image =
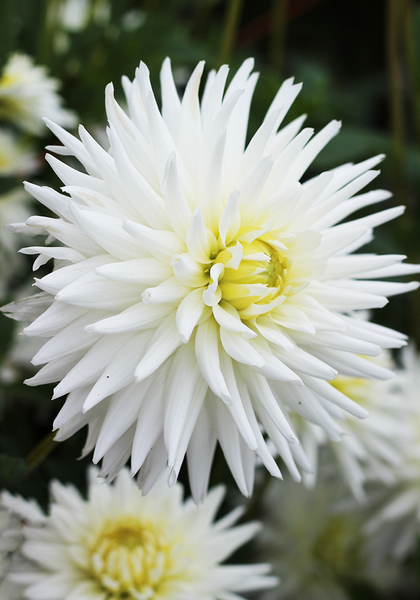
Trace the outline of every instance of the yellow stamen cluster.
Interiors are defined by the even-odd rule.
[[[91,547],[89,574],[96,579],[102,590],[107,591],[110,600],[121,600],[131,598],[138,600],[146,600],[155,597],[159,588],[174,572],[173,548],[154,524],[143,522],[134,517],[126,517],[117,521],[109,521],[96,537]]]
[[[221,263],[225,266],[223,274],[219,281],[222,299],[239,311],[249,308],[251,304],[259,303],[268,304],[286,292],[286,281],[289,265],[288,259],[276,251],[268,244],[260,240],[256,240],[250,244],[242,243],[242,259],[237,267],[234,263],[234,252],[235,244],[232,244],[218,254],[213,264]],[[214,281],[210,277],[210,284]]]

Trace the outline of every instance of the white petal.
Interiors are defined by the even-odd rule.
[[[209,263],[217,256],[218,250],[217,240],[211,231],[206,228],[199,208],[196,208],[193,213],[190,226],[187,233],[186,240],[188,251],[195,260],[204,264]]]
[[[105,334],[113,334],[136,330],[154,328],[160,325],[162,319],[174,311],[172,306],[164,304],[147,304],[142,302],[129,307],[119,314],[101,320],[87,326],[85,330],[92,333]]]
[[[187,343],[191,336],[197,324],[204,315],[210,316],[210,308],[205,306],[202,300],[202,293],[201,289],[195,289],[185,296],[179,305],[176,314],[176,324],[183,343]]]
[[[202,375],[213,392],[217,396],[227,403],[231,403],[230,395],[228,390],[220,368],[219,353],[219,326],[210,318],[198,326],[196,336],[195,349],[197,361]]]
[[[144,356],[135,370],[134,374],[137,382],[141,381],[151,374],[180,346],[182,342],[177,329],[175,321],[175,314],[170,314],[156,330],[146,349]]]

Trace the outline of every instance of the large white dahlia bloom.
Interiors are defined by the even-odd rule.
[[[224,495],[223,485],[212,490],[199,508],[191,500],[182,502],[182,487],[178,484],[170,490],[162,479],[147,497],[143,496],[127,470],[123,468],[112,487],[97,479],[97,470],[92,468],[87,500],[83,499],[73,486],[53,482],[51,487],[52,499],[49,515],[37,514],[34,519],[28,518],[29,508],[33,513],[34,505],[3,491],[3,502],[11,512],[21,517],[25,522],[23,543],[16,553],[20,562],[9,569],[8,580],[21,587],[24,597],[31,600],[47,599],[54,600],[198,600],[241,600],[240,593],[275,586],[277,578],[267,575],[271,567],[267,564],[245,565],[219,565],[229,556],[258,532],[259,524],[255,522],[233,527],[242,512],[238,508],[213,524]]]
[[[84,425],[90,424],[86,452],[94,448],[93,462],[103,459],[101,475],[113,477],[131,456],[131,473],[140,472],[140,484],[149,489],[167,463],[170,469],[169,484],[175,482],[186,452],[194,499],[203,499],[217,439],[242,493],[251,494],[256,454],[275,477],[281,474],[267,446],[265,433],[272,441],[290,469],[310,468],[287,415],[290,410],[321,426],[331,439],[340,439],[341,431],[334,419],[343,409],[361,418],[367,412],[326,382],[340,373],[349,376],[387,379],[392,373],[357,355],[379,355],[381,348],[405,345],[404,335],[353,318],[347,311],[384,306],[388,296],[416,288],[417,284],[378,282],[377,278],[416,272],[419,268],[400,264],[403,256],[350,255],[372,238],[372,228],[403,213],[401,206],[341,224],[337,224],[357,209],[388,199],[390,194],[381,190],[355,195],[379,173],[371,169],[383,159],[382,155],[356,165],[347,165],[300,183],[310,163],[340,128],[335,120],[313,137],[313,129],[301,129],[304,116],[278,130],[300,87],[290,79],[282,85],[257,133],[246,146],[248,115],[257,74],[252,74],[253,60],[245,60],[224,93],[228,67],[209,73],[200,102],[199,89],[204,63],[197,65],[180,100],[167,58],[161,70],[162,112],[158,108],[150,83],[148,68],[142,63],[133,82],[122,79],[129,109],[128,116],[115,101],[112,84],[105,90],[110,150],[106,151],[80,126],[80,141],[49,120],[48,124],[64,145],[53,148],[56,153],[75,156],[85,168],[86,174],[49,155],[47,159],[64,184],[63,193],[27,183],[29,193],[57,214],[57,218],[34,216],[14,229],[32,234],[46,234],[63,245],[26,248],[25,253],[38,254],[34,268],[52,258],[57,260],[55,271],[35,282],[44,293],[13,311],[27,315],[50,306],[25,331],[26,335],[51,337],[33,359],[34,365],[46,364],[28,385],[59,381],[53,397],[69,396],[54,424],[58,440],[65,440]]]

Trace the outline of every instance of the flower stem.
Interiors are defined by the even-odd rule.
[[[43,31],[41,37],[40,35],[38,50],[38,62],[48,65],[51,54],[53,42],[53,37],[57,26],[59,9],[60,7],[60,0],[44,0],[43,5]]]
[[[27,468],[27,473],[31,473],[34,469],[42,463],[57,445],[59,443],[54,441],[55,432],[50,432],[30,451],[26,458]]]
[[[220,47],[218,64],[220,66],[228,62],[235,41],[238,24],[242,8],[243,0],[228,0],[228,4],[224,30],[223,32],[221,45]]]

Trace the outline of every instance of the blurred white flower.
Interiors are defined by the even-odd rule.
[[[104,26],[109,22],[111,15],[111,3],[107,0],[61,0],[57,11],[57,6],[52,5],[50,19],[58,19],[54,24],[55,27],[59,26],[70,32],[78,32],[84,30],[88,25],[91,19],[98,25]]]
[[[395,480],[393,485],[382,491],[376,490],[376,501],[377,507],[367,526],[367,530],[371,536],[371,551],[381,557],[391,555],[401,560],[415,547],[420,534],[420,358],[413,347],[405,348],[402,354],[403,367],[398,374],[398,382],[407,402],[411,402],[412,412],[408,417],[409,424],[412,428],[412,434],[407,438],[402,462],[395,471]],[[372,499],[375,500],[375,493],[372,491]]]
[[[8,384],[21,382],[22,378],[22,373],[30,374],[36,372],[36,368],[30,363],[31,357],[39,350],[42,345],[42,340],[39,338],[28,338],[22,335],[22,330],[26,324],[23,320],[14,330],[12,343],[7,353],[3,356],[3,360],[0,364],[0,383],[4,383]],[[26,299],[34,290],[26,285],[19,288],[17,293],[14,289],[14,297],[25,297],[24,303]],[[19,305],[19,299],[13,304]],[[29,317],[25,322],[30,322]]]
[[[89,22],[90,12],[91,0],[64,0],[59,4],[58,15],[58,21],[63,28],[69,31],[76,32],[85,29]],[[51,5],[52,8],[56,9],[55,5]]]
[[[388,589],[397,580],[398,568],[394,565],[388,564],[379,569],[367,552],[365,535],[363,530],[364,516],[357,505],[347,502],[338,480],[321,478],[315,488],[309,489],[295,483],[287,476],[282,484],[272,483],[261,507],[264,524],[264,532],[260,539],[262,556],[270,556],[274,573],[280,577],[281,584],[277,590],[262,594],[263,600],[350,600],[350,582]]]
[[[23,142],[13,133],[0,127],[0,176],[8,176],[13,175],[20,176],[24,176],[34,172],[38,167],[35,154],[29,150],[27,145]]]
[[[0,195],[0,298],[6,294],[10,279],[16,275],[21,267],[22,263],[22,256],[18,254],[18,250],[22,243],[22,237],[17,237],[13,232],[5,228],[9,223],[27,219],[30,214],[30,203],[31,199],[27,192],[22,188],[13,189],[6,193]]]
[[[29,204],[31,199],[28,193],[21,186],[0,195],[0,298],[6,294],[10,279],[15,276],[22,264],[22,257],[18,255],[18,250],[22,243],[22,239],[18,239],[15,234],[6,228],[9,223],[27,219],[30,214]],[[39,165],[35,155],[24,141],[11,131],[0,127],[0,186],[2,177],[21,177],[33,173],[38,169]]]
[[[369,418],[360,420],[351,415],[342,415],[340,426],[344,434],[340,442],[330,441],[321,428],[301,418],[296,419],[296,429],[312,468],[312,472],[303,474],[305,483],[310,486],[315,485],[319,458],[319,450],[324,446],[328,446],[328,456],[326,460],[331,461],[331,453],[338,460],[338,464],[354,495],[360,501],[365,500],[364,483],[369,480],[376,480],[391,485],[395,480],[397,472],[407,446],[412,436],[412,425],[410,419],[413,413],[412,403],[408,401],[399,384],[399,377],[386,381],[373,381],[368,379],[345,376],[339,376],[329,383],[337,390],[353,400],[369,412]],[[374,363],[383,367],[391,368],[395,366],[389,353],[384,352],[380,357],[373,359]]]
[[[182,502],[182,488],[179,484],[170,490],[161,480],[148,496],[143,496],[126,469],[121,471],[114,485],[108,486],[97,478],[96,470],[92,468],[87,500],[82,499],[75,487],[54,482],[51,487],[52,499],[49,516],[35,514],[35,521],[29,517],[29,503],[3,492],[3,504],[25,520],[24,541],[19,553],[28,561],[15,569],[11,566],[8,576],[10,580],[23,586],[25,598],[36,600],[43,598],[54,600],[120,600],[125,597],[140,600],[192,600],[203,599],[214,600],[241,599],[240,593],[275,586],[277,578],[266,575],[270,568],[269,564],[220,566],[220,563],[257,533],[259,525],[255,523],[232,527],[242,513],[238,508],[215,523],[213,521],[224,496],[224,487],[214,488],[199,508],[191,500]]]
[[[40,136],[46,132],[42,118],[48,116],[56,122],[64,126],[73,127],[76,122],[74,113],[62,107],[62,100],[57,91],[59,87],[59,81],[48,76],[46,67],[35,65],[31,57],[23,54],[12,54],[4,67],[0,80],[0,118],[10,121],[29,133]]]
[[[340,224],[351,213],[390,197],[383,189],[354,196],[379,173],[371,169],[383,159],[382,155],[356,165],[349,164],[300,183],[312,161],[340,128],[334,120],[314,137],[312,128],[300,131],[304,116],[278,131],[280,125],[301,87],[289,79],[281,86],[260,128],[246,147],[249,108],[257,77],[251,59],[245,61],[224,93],[228,67],[209,73],[201,102],[198,94],[204,63],[199,63],[188,81],[182,100],[178,97],[168,58],[161,70],[162,114],[157,106],[146,67],[142,62],[133,82],[123,79],[130,117],[116,104],[111,83],[105,92],[111,150],[107,152],[80,126],[80,141],[49,120],[49,126],[64,145],[49,148],[59,154],[74,155],[85,167],[87,175],[49,155],[48,160],[65,185],[64,194],[28,183],[26,190],[58,215],[56,219],[37,215],[13,228],[31,235],[44,233],[64,246],[29,247],[24,252],[38,254],[34,268],[52,258],[72,263],[35,282],[52,306],[24,331],[31,336],[52,337],[34,357],[33,364],[46,364],[28,385],[59,381],[53,397],[69,396],[54,425],[61,441],[89,423],[89,434],[85,452],[95,448],[93,462],[103,459],[101,475],[113,477],[131,456],[131,473],[140,472],[140,484],[150,488],[168,463],[170,485],[174,484],[187,452],[192,494],[198,502],[205,494],[217,439],[239,487],[246,496],[252,493],[256,454],[273,476],[281,477],[261,431],[261,425],[291,470],[310,467],[286,414],[286,408],[323,427],[330,440],[339,440],[343,432],[334,418],[344,409],[358,417],[367,416],[367,411],[328,383],[338,375],[386,379],[393,373],[358,355],[378,355],[383,347],[400,347],[406,343],[403,335],[345,314],[352,310],[384,306],[388,296],[417,288],[417,283],[393,283],[374,279],[417,272],[420,267],[400,264],[404,255],[349,254],[370,240],[373,228],[403,213],[402,206]]]
[[[143,26],[146,20],[146,13],[138,8],[134,8],[124,13],[121,19],[121,25],[123,30],[131,32],[136,30]]]

